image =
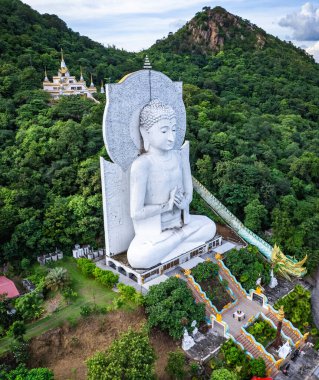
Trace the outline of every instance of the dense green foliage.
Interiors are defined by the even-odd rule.
[[[40,368],[28,369],[23,365],[22,365],[17,368],[8,372],[4,370],[5,371],[0,371],[0,378],[4,380],[54,380],[54,376],[52,371],[46,368]]]
[[[252,246],[248,246],[247,248],[243,248],[238,251],[234,249],[227,253],[225,263],[231,272],[247,291],[251,289],[255,289],[257,279],[261,277],[263,285],[267,285],[270,281],[270,266],[268,262],[264,259],[258,251],[256,247]]]
[[[26,331],[26,327],[23,321],[15,321],[10,327],[8,330],[7,335],[10,336],[11,336],[19,341],[23,341],[23,335],[24,335]]]
[[[196,267],[192,268],[191,273],[195,280],[199,285],[213,305],[217,308],[218,311],[220,311],[229,303],[234,301],[227,291],[228,283],[225,279],[220,280],[218,275],[219,267],[217,264],[210,261],[206,261],[202,263],[199,263]]]
[[[302,258],[305,254],[309,254],[308,269],[315,269],[319,260],[319,205],[318,196],[319,170],[318,89],[319,67],[304,51],[267,34],[259,28],[240,18],[232,16],[219,7],[212,10],[206,7],[187,25],[154,45],[147,52],[155,69],[184,82],[184,99],[187,110],[187,137],[191,143],[191,161],[193,173],[237,216],[258,233],[272,228],[271,243],[277,242],[286,254]],[[81,65],[87,80],[87,73],[92,71],[97,84],[105,77],[114,81],[142,66],[143,53],[134,54],[101,45],[68,29],[65,23],[56,16],[39,14],[17,0],[2,0],[0,6],[0,147],[0,261],[20,262],[22,257],[33,258],[58,246],[68,252],[75,242],[103,246],[102,206],[98,156],[106,155],[103,145],[101,129],[103,98],[99,105],[75,97],[64,99],[50,106],[47,95],[40,90],[45,65],[50,77],[58,71],[60,48],[64,49],[66,62],[72,73],[78,76]],[[218,44],[213,47],[203,36],[209,36],[211,23],[216,26]]]
[[[191,273],[195,280],[198,282],[204,281],[217,276],[218,274],[219,269],[218,265],[210,261],[206,261],[202,263],[200,263],[193,268],[192,269]]]
[[[234,373],[225,368],[221,368],[223,369],[218,369],[213,371],[211,376],[211,380],[237,380],[237,375]]]
[[[173,352],[169,352],[167,361],[167,365],[165,369],[166,373],[170,376],[171,379],[177,380],[181,380],[185,379],[186,374],[185,370],[186,360],[184,353],[180,351],[175,351]]]
[[[250,367],[252,375],[255,375],[259,377],[263,377],[266,376],[266,365],[264,360],[260,357],[259,358],[255,358],[250,360]]]
[[[143,302],[143,295],[139,292],[132,286],[123,284],[124,283],[118,283],[117,286],[118,292],[119,290],[120,297],[124,302],[129,301],[134,303],[138,305],[141,305]]]
[[[213,371],[212,376],[218,376],[214,374],[216,374],[218,370],[227,369],[230,373],[235,375],[232,377],[227,377],[229,373],[225,372],[225,379],[249,380],[255,375],[263,377],[266,373],[266,368],[264,360],[262,358],[254,359],[250,359],[232,340],[228,340],[222,345],[221,350],[217,358],[211,359],[210,364]],[[219,378],[217,377],[211,377],[215,379]],[[224,377],[220,377],[222,379]]]
[[[285,318],[289,320],[303,333],[309,330],[310,327],[314,326],[313,323],[311,309],[311,293],[301,285],[296,285],[293,291],[289,292],[288,294],[277,301],[274,306],[278,310],[282,305],[284,308]]]
[[[147,323],[151,328],[156,327],[168,332],[168,334],[174,339],[181,339],[185,326],[191,330],[191,324],[194,319],[200,324],[205,319],[204,304],[196,304],[191,291],[187,287],[185,282],[175,277],[171,277],[167,280],[157,285],[151,286],[149,291],[144,299],[145,310],[148,317]]]
[[[261,344],[265,347],[275,339],[276,335],[276,331],[271,325],[269,322],[264,320],[260,318],[260,319],[256,320],[252,325],[247,328],[248,333],[249,333],[254,336],[257,342]]]
[[[130,380],[150,380],[155,378],[154,368],[155,356],[154,351],[150,344],[148,336],[142,332],[135,332],[130,330],[122,335],[114,341],[106,353],[99,352],[95,354],[89,359],[87,361],[88,372],[87,379],[90,380],[119,380],[123,379]]]
[[[92,277],[96,279],[96,281],[109,288],[111,288],[117,284],[119,277],[120,276],[116,274],[111,271],[107,270],[103,270],[95,265],[91,260],[85,258],[81,258],[77,260],[77,263],[78,267],[82,273],[83,274],[87,277]]]
[[[24,321],[28,321],[39,318],[40,316],[43,312],[43,299],[40,294],[36,291],[32,291],[34,292],[27,293],[24,295],[16,299],[14,304],[18,314]]]

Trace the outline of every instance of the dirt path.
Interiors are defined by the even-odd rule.
[[[31,357],[30,362],[33,367],[43,366],[53,369],[56,380],[64,380],[68,379],[77,380],[82,380],[86,379],[86,369],[85,360],[96,352],[105,350],[119,334],[129,328],[138,329],[145,324],[146,319],[142,309],[131,311],[126,311],[120,310],[108,314],[104,316],[96,316],[81,320],[76,327],[64,326],[50,331],[40,336],[33,339],[31,345]],[[157,358],[156,365],[156,372],[159,379],[166,379],[165,370],[168,352],[176,350],[177,346],[167,335],[159,331],[154,331],[151,336],[151,342],[155,350]]]

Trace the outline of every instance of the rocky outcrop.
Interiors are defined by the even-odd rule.
[[[175,33],[170,33],[167,39],[159,40],[158,43],[170,48],[179,53],[183,52],[204,53],[218,52],[227,47],[234,48],[238,47],[245,50],[250,49],[262,49],[271,37],[264,31],[250,22],[228,12],[223,7],[216,7],[212,9],[204,6],[203,11],[197,13],[193,19],[188,22],[185,26]]]

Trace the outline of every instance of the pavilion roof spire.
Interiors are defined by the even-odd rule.
[[[105,92],[103,80],[101,80],[101,86],[100,93],[103,93],[104,95]]]
[[[80,81],[84,81],[82,67],[80,67],[80,74],[81,72],[80,77]]]
[[[91,82],[90,87],[94,87],[93,78],[92,72],[91,74]]]
[[[64,59],[63,50],[61,47],[61,68],[66,68],[66,65]]]
[[[146,55],[144,61],[143,69],[150,69],[148,70],[152,69],[152,67],[148,57],[148,55]]]
[[[44,80],[45,82],[49,82],[49,80],[47,76],[47,71],[45,66],[45,76]]]

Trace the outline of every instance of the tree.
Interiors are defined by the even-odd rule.
[[[251,374],[260,377],[264,377],[266,374],[266,365],[264,360],[260,357],[259,358],[253,359],[250,360],[250,364]]]
[[[68,272],[66,268],[60,267],[56,267],[52,269],[51,269],[45,279],[45,284],[48,289],[55,291],[62,289],[70,284],[70,277]]]
[[[154,351],[150,344],[148,336],[143,332],[136,332],[129,329],[127,332],[122,334],[119,338],[114,341],[108,350],[104,353],[99,352],[97,353],[87,360],[88,373],[87,380],[120,380],[122,379],[133,380],[137,379],[146,380],[154,379],[154,368],[155,356]]]
[[[223,369],[218,369],[213,371],[211,376],[211,380],[236,380],[238,379],[236,374],[225,368],[221,368]]]
[[[254,231],[259,232],[261,231],[263,222],[264,222],[267,215],[267,211],[264,205],[260,203],[259,199],[255,198],[247,204],[244,209],[245,215],[245,219],[244,223],[246,227]]]
[[[43,301],[42,297],[36,292],[38,291],[34,291],[29,293],[28,293],[20,297],[15,300],[15,307],[17,311],[18,315],[20,315],[22,319],[26,321],[34,319],[39,318],[39,317],[43,311],[42,307]]]
[[[11,336],[13,337],[19,341],[22,341],[23,339],[23,335],[24,335],[26,331],[26,327],[23,321],[15,321],[10,327],[7,334],[9,335],[7,336]]]
[[[185,369],[186,362],[184,353],[180,351],[176,351],[174,352],[169,352],[167,364],[165,370],[169,376],[173,379],[180,380],[184,379],[186,374]]]
[[[200,263],[195,267],[193,268],[191,273],[197,282],[208,280],[209,278],[216,277],[218,273],[219,269],[218,265],[210,261],[205,261],[204,263]]]
[[[167,280],[157,285],[152,286],[144,299],[145,310],[148,317],[148,327],[158,327],[163,330],[168,332],[173,339],[177,339],[181,338],[185,327],[191,328],[192,321],[195,320],[199,323],[203,322],[205,317],[204,304],[196,304],[191,291],[187,287],[185,282],[175,277],[172,277]],[[186,325],[181,322],[186,321]]]

